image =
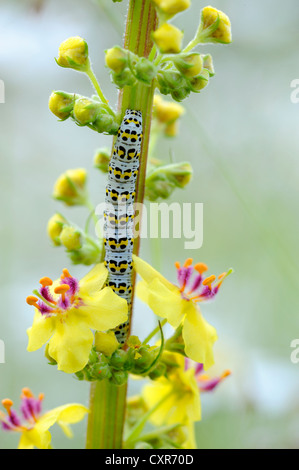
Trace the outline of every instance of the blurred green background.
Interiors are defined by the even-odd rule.
[[[183,103],[187,111],[182,119],[178,138],[161,142],[156,156],[167,159],[171,152],[175,161],[189,160],[194,168],[194,179],[186,190],[175,192],[171,201],[204,203],[204,244],[199,250],[186,252],[182,239],[161,240],[161,265],[164,274],[175,282],[174,261],[190,257],[207,263],[215,275],[232,266],[235,272],[225,283],[215,302],[202,308],[205,318],[217,328],[219,336],[215,351],[217,364],[211,374],[230,368],[233,374],[214,393],[202,396],[204,420],[196,426],[199,448],[297,448],[299,444],[299,366],[290,362],[291,341],[299,336],[298,293],[298,254],[299,106],[291,102],[291,81],[299,77],[298,46],[298,0],[256,0],[215,0],[211,5],[227,13],[232,22],[233,42],[230,46],[208,45],[200,49],[213,54],[216,73],[209,86],[199,95],[194,94]],[[31,325],[33,310],[24,302],[42,276],[58,277],[64,266],[80,278],[87,268],[71,266],[62,249],[51,247],[45,231],[49,217],[58,210],[77,223],[87,215],[83,209],[65,209],[50,197],[54,181],[65,169],[85,166],[89,172],[90,191],[95,205],[104,199],[105,176],[94,169],[92,160],[95,147],[112,145],[110,138],[76,126],[71,122],[59,123],[48,109],[48,96],[55,89],[89,95],[93,92],[86,77],[71,70],[59,68],[54,61],[60,43],[69,36],[80,35],[87,40],[95,72],[112,106],[117,103],[117,94],[104,65],[104,50],[121,43],[127,3],[115,4],[110,0],[60,0],[31,1],[1,0],[0,5],[0,78],[5,82],[5,104],[0,104],[1,206],[0,238],[1,242],[1,297],[0,338],[5,344],[5,363],[0,365],[0,398],[11,397],[18,405],[21,388],[28,385],[36,393],[45,392],[45,408],[50,408],[70,402],[88,403],[89,384],[82,383],[46,364],[42,351],[28,354],[26,329]],[[185,45],[193,37],[204,2],[193,0],[192,8],[177,17],[174,23],[185,31]],[[85,422],[74,426],[75,437],[70,443],[59,429],[53,428],[53,443],[56,448],[84,448]],[[134,332],[144,336],[144,323],[155,324],[149,309],[136,301]],[[0,432],[0,448],[15,448],[20,436]],[[153,248],[147,239],[142,242],[142,256],[150,262]],[[129,392],[134,394],[138,385],[132,384]]]

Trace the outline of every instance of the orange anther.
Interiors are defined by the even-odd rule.
[[[212,275],[210,276],[203,281],[203,285],[211,285],[214,281],[216,278],[216,276],[214,275]]]
[[[226,370],[222,373],[221,378],[222,379],[223,379],[229,376],[230,374],[231,376],[231,372],[230,370]]]
[[[183,266],[186,268],[187,268],[192,265],[193,260],[192,258],[188,258],[188,260],[187,258]]]
[[[54,292],[57,294],[61,294],[63,302],[65,298],[65,294],[70,288],[70,286],[66,284],[62,284],[58,286],[54,289]]]
[[[38,298],[32,295],[31,295],[26,298],[27,305],[28,304],[32,306],[35,306],[39,311],[40,309],[40,308],[38,304],[37,305]]]
[[[175,263],[175,265],[176,269],[180,269],[180,264],[177,260]]]
[[[31,391],[28,387],[24,387],[22,390],[22,394],[21,397],[32,398],[33,396],[33,395]]]
[[[223,278],[227,273],[225,272],[221,274],[218,276],[218,278],[219,280]]]
[[[68,269],[64,268],[62,272],[63,272],[63,277],[71,277],[70,273],[69,273]]]
[[[5,408],[8,414],[10,414],[10,410],[13,405],[13,401],[10,399],[3,399],[2,402],[3,407]]]
[[[43,400],[45,395],[43,394],[45,393],[40,393],[38,396],[38,400],[41,401]]]
[[[40,282],[40,283],[43,287],[50,286],[54,283],[53,282],[49,277],[45,277],[41,278],[39,282]]]
[[[206,271],[208,270],[208,266],[204,263],[198,263],[194,265],[194,269],[200,273],[198,274],[201,274]]]

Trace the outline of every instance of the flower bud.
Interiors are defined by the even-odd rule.
[[[122,349],[117,349],[112,355],[109,362],[110,365],[112,369],[119,370],[128,369],[130,365],[130,359],[127,352]]]
[[[69,257],[73,264],[82,264],[88,266],[102,262],[101,261],[101,250],[100,246],[98,246],[96,242],[90,240],[86,236],[83,239],[83,244],[81,248],[77,250],[69,251],[67,253]]]
[[[117,74],[120,74],[127,66],[128,60],[128,56],[127,51],[118,46],[116,46],[106,51],[105,60],[106,64],[111,70]]]
[[[159,49],[161,53],[178,53],[181,51],[183,34],[179,29],[174,26],[167,23],[166,22],[155,31],[153,33],[153,39]]]
[[[76,122],[80,125],[86,125],[94,122],[100,110],[100,103],[87,98],[82,97],[76,100],[74,104],[73,113],[74,118]]]
[[[110,114],[100,105],[100,112],[97,116],[96,119],[93,123],[92,128],[98,132],[101,133],[106,133],[110,135],[116,135],[119,127],[119,125],[116,121],[114,117]]]
[[[63,201],[67,205],[71,206],[76,205],[83,205],[86,203],[87,195],[86,184],[87,174],[86,170],[82,168],[74,169],[67,170],[64,174],[60,175],[56,182],[54,186],[53,195],[55,199]]]
[[[188,185],[191,180],[193,173],[192,167],[191,167],[190,163],[186,162],[180,162],[182,163],[178,163],[172,164],[167,166],[166,173],[170,181],[171,181],[177,186],[175,187],[183,188],[187,185]]]
[[[209,54],[202,56],[203,62],[203,67],[207,70],[208,70],[210,77],[214,76],[215,74],[215,73],[212,56]]]
[[[113,82],[121,89],[125,86],[133,86],[138,82],[132,73],[129,68],[125,68],[123,71],[118,74],[114,72],[114,73],[111,74]]]
[[[171,95],[174,100],[180,102],[182,101],[189,96],[190,92],[190,87],[186,86],[171,91]]]
[[[197,34],[197,38],[199,42],[204,43],[220,43],[227,44],[231,43],[232,39],[231,30],[231,24],[228,16],[221,11],[214,8],[210,6],[204,8],[201,12],[201,23],[198,30]]]
[[[109,379],[112,377],[112,373],[109,366],[106,362],[98,362],[91,367],[91,380],[95,380],[93,379],[100,380]]]
[[[106,148],[100,148],[96,150],[93,161],[95,167],[97,168],[104,173],[108,173],[110,157],[110,151],[109,149],[105,147]]]
[[[128,372],[123,370],[115,371],[113,369],[111,378],[108,380],[112,383],[119,386],[122,385],[127,382],[128,376]]]
[[[156,77],[157,71],[157,69],[153,63],[149,60],[143,57],[137,62],[135,69],[136,78],[140,81],[141,81],[147,84],[150,84],[152,80]]]
[[[59,45],[59,55],[56,61],[59,66],[63,67],[72,68],[79,71],[86,71],[89,69],[88,46],[85,40],[78,36],[74,37],[70,37]]]
[[[76,95],[63,92],[64,91],[55,91],[50,95],[49,102],[49,108],[52,113],[60,119],[64,120],[68,118],[73,110],[74,102]]]
[[[67,226],[64,226],[62,231],[60,235],[60,240],[62,244],[67,250],[71,251],[78,250],[81,248],[82,244],[82,239],[80,231],[76,230],[76,228],[75,227],[66,225]]]
[[[106,356],[110,356],[118,349],[120,345],[117,340],[113,331],[106,333],[100,332],[96,332],[95,335],[95,347],[98,352],[102,353]]]
[[[145,197],[149,200],[153,202],[160,198],[163,199],[168,199],[176,187],[183,188],[190,182],[192,175],[192,166],[187,162],[168,165],[160,166],[153,170],[146,178],[145,191]]]
[[[158,121],[160,123],[167,124],[172,123],[178,119],[185,111],[183,107],[179,104],[164,100],[158,95],[154,95],[154,116]]]
[[[210,77],[208,70],[204,69],[203,69],[201,73],[201,74],[196,77],[193,77],[190,81],[190,87],[192,91],[198,93],[204,88],[208,85],[209,81],[209,75]]]
[[[176,67],[185,77],[190,78],[199,75],[202,70],[203,66],[203,62],[202,58],[200,54],[195,52],[193,53],[188,53],[180,55],[179,56],[174,58],[173,62]]]
[[[174,15],[185,10],[190,7],[190,0],[153,0],[153,1],[158,8],[164,13],[168,14],[169,15]]]
[[[165,364],[161,362],[158,363],[158,364],[149,374],[150,379],[154,380],[162,376],[166,373],[167,368]]]
[[[61,233],[63,229],[64,224],[68,223],[64,217],[60,214],[56,212],[49,220],[47,226],[47,232],[49,237],[55,246],[60,246],[61,244],[60,238],[59,238]]]
[[[185,78],[178,72],[174,70],[168,70],[164,71],[160,70],[157,76],[158,84],[160,91],[162,94],[166,94],[171,93],[172,90],[177,90],[177,89],[185,87],[187,83]]]

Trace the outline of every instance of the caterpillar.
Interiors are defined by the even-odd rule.
[[[132,288],[132,255],[134,240],[134,203],[136,191],[136,186],[143,133],[142,126],[142,113],[139,111],[127,109],[118,131],[109,164],[108,179],[105,196],[104,227],[105,265],[108,270],[108,275],[106,283],[118,295],[126,300],[128,304],[128,321],[120,325],[114,330],[117,340],[123,345],[126,341],[129,329],[132,306],[131,302]]]

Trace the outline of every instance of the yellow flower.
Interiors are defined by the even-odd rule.
[[[60,406],[42,415],[42,401],[45,395],[41,394],[36,399],[28,388],[23,388],[21,398],[21,417],[12,409],[13,403],[10,399],[6,399],[2,400],[2,404],[7,412],[7,417],[4,413],[0,412],[0,420],[2,427],[5,431],[15,431],[21,433],[18,449],[31,449],[35,448],[42,449],[47,449],[51,448],[51,435],[48,429],[56,423],[58,423],[68,437],[72,437],[72,433],[69,427],[69,424],[77,423],[83,419],[88,410],[87,408],[79,404],[71,404]]]
[[[95,347],[98,352],[102,353],[107,356],[111,356],[120,346],[120,344],[117,340],[113,331],[111,331],[107,333],[100,332],[96,332],[95,337]]]
[[[154,41],[157,45],[161,53],[178,53],[181,51],[183,34],[179,29],[174,26],[167,23],[165,23],[160,27],[153,33],[153,37]]]
[[[59,45],[59,55],[56,61],[59,66],[63,67],[72,68],[81,71],[85,71],[89,69],[88,46],[86,42],[83,38],[78,36],[74,37],[70,37]]]
[[[216,276],[211,276],[204,278],[203,273],[209,268],[203,263],[198,263],[192,266],[192,259],[189,258],[182,267],[176,262],[179,286],[176,286],[166,279],[157,271],[144,261],[134,255],[133,259],[136,272],[140,275],[143,280],[137,285],[137,294],[142,300],[148,304],[155,314],[166,319],[175,329],[182,325],[182,334],[185,346],[185,351],[186,355],[195,361],[203,364],[206,370],[214,364],[213,349],[213,345],[217,338],[217,334],[215,328],[208,323],[203,317],[198,307],[199,303],[213,298],[217,293],[221,284],[226,276],[232,272],[230,269],[227,273],[221,274],[216,282]]]
[[[231,30],[231,24],[229,19],[227,15],[221,11],[214,8],[210,6],[203,8],[201,15],[201,24],[199,30],[199,34],[198,38],[200,42],[217,42],[227,44],[231,43],[232,39]]]
[[[53,193],[53,197],[58,200],[62,200],[66,204],[70,206],[75,205],[84,205],[87,197],[86,189],[87,171],[83,168],[76,169],[70,169],[58,177],[55,183]]]
[[[185,369],[184,357],[177,354],[171,354],[173,360],[178,365],[169,372],[167,377],[162,377],[145,386],[142,391],[142,396],[148,408],[151,409],[157,405],[157,410],[152,413],[150,419],[155,425],[160,426],[164,424],[174,424],[178,423],[183,425],[187,425],[193,422],[201,420],[201,414],[200,391],[196,380],[194,368]]]
[[[110,287],[104,287],[108,272],[102,263],[97,265],[80,281],[70,275],[67,269],[63,269],[62,277],[54,282],[46,276],[40,280],[41,289],[33,291],[33,295],[27,297],[27,303],[36,307],[33,326],[27,330],[29,341],[27,351],[34,351],[40,348],[49,341],[48,354],[58,363],[58,369],[68,373],[74,373],[84,368],[88,361],[91,348],[94,340],[94,336],[91,330],[105,331],[114,328],[127,320],[127,302],[116,294]]]
[[[174,15],[185,10],[190,7],[191,2],[189,1],[191,0],[153,0],[157,7],[161,9],[164,13],[171,15]]]

